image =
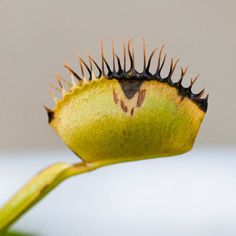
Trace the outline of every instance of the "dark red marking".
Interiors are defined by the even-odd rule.
[[[141,107],[142,104],[145,98],[146,90],[145,89],[140,91],[139,90],[137,102],[137,107]]]
[[[131,111],[131,116],[133,116],[134,112],[134,108],[132,108]]]
[[[127,106],[124,104],[123,100],[121,100],[121,106],[122,110],[126,113],[128,110]]]
[[[119,100],[116,93],[114,89],[113,90],[113,94],[114,102],[117,104]]]

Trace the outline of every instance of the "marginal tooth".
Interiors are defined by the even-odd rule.
[[[128,53],[130,61],[130,69],[133,70],[135,69],[134,62],[134,50],[131,51],[131,47],[134,48],[130,45],[132,44],[132,40],[130,39],[128,42]]]
[[[58,99],[54,93],[53,92],[52,88],[57,90],[59,88],[55,88],[55,86],[53,86],[50,82],[49,84],[48,91],[50,95],[53,99],[55,103],[56,104],[58,100]]]
[[[109,65],[106,60],[104,56],[104,54],[103,43],[101,39],[101,45],[100,43],[101,47],[101,54],[102,68],[102,75],[106,77],[107,76],[109,76],[112,72],[109,66]],[[105,63],[108,71],[108,73],[106,76],[105,69]]]
[[[71,83],[73,83],[69,85],[71,85],[71,88],[76,86],[77,84],[75,80],[75,77],[79,83],[79,84],[83,81],[81,77],[79,77],[77,73],[73,70],[72,69],[68,64],[64,64],[64,67],[69,71],[71,79]],[[63,79],[63,81],[67,81],[65,80]],[[67,83],[69,83],[68,80]]]
[[[102,69],[102,75],[105,76],[105,72],[104,57],[104,53],[103,42],[101,38],[100,45],[100,51],[101,55]]]
[[[96,78],[96,77],[93,70],[91,70],[91,80],[97,79]]]
[[[178,80],[177,85],[181,86],[183,79],[188,69],[188,67],[187,65],[185,69],[184,70],[181,66],[181,75],[179,81]]]
[[[62,89],[62,96],[64,97],[67,93],[68,92],[64,89]]]
[[[89,61],[91,76],[91,80],[94,80],[96,77],[94,73],[93,68],[92,61],[89,53],[87,50],[88,54]]]
[[[83,79],[81,78],[80,78],[78,74],[73,70],[72,69],[68,64],[64,64],[64,67],[71,73],[69,74],[73,74],[73,76],[79,81]]]
[[[53,89],[57,92],[61,93],[62,89],[55,86],[54,84],[50,83],[49,84],[52,89]]]
[[[77,51],[77,57],[81,72],[82,76],[83,83],[84,82],[87,80],[87,79],[85,75],[83,65],[82,60],[80,56],[79,51]]]
[[[124,60],[123,71],[126,72],[126,49],[124,40],[122,41],[123,49],[123,54]]]
[[[208,102],[209,96],[209,95],[208,93],[204,99],[207,103]]]
[[[90,68],[91,73],[93,73],[93,67],[92,62],[89,51],[87,50],[89,62]]]
[[[133,39],[131,40],[132,44],[132,52],[133,66],[135,70],[135,63],[134,50],[134,46]]]
[[[104,57],[103,56],[103,61],[105,64],[107,68],[108,72],[107,76],[109,76],[112,72],[108,63]],[[105,76],[106,76],[106,75],[105,74]]]
[[[143,37],[143,72],[145,72],[146,68],[146,49],[145,40]]]
[[[49,94],[52,98],[55,104],[57,103],[58,99],[57,98],[53,93],[49,92]]]
[[[188,64],[184,70],[183,71],[182,67],[181,67],[183,74],[183,78],[187,72],[188,68]]]
[[[93,62],[98,70],[99,72],[98,78],[100,78],[102,74],[102,71],[94,59],[89,55],[89,59],[91,63]],[[92,72],[93,74],[93,69]]]
[[[56,80],[58,80],[62,81],[65,85],[66,83],[66,86],[70,89],[72,86],[72,84],[68,81],[64,79],[63,78],[60,74],[56,74],[56,78],[59,78]],[[72,74],[71,72],[70,74]]]
[[[115,55],[114,42],[113,37],[112,39],[112,53],[113,67],[113,72],[115,73],[116,72],[115,65]]]
[[[169,72],[166,78],[164,79],[170,80],[171,75],[172,77],[173,63],[173,58],[171,58],[171,60]]]
[[[92,77],[92,73],[90,69],[86,63],[84,62],[82,58],[79,58],[79,59],[81,63],[81,65],[83,64],[87,70],[89,74],[89,79],[90,81]],[[86,78],[85,75],[84,78]],[[82,67],[83,67],[84,66],[82,66]],[[84,72],[83,71],[83,73],[84,73]]]
[[[61,77],[62,81],[69,87],[67,88],[70,88],[74,86],[68,81],[62,78]],[[72,76],[74,75],[72,74],[71,74]]]
[[[171,58],[171,62],[169,72],[166,78],[164,79],[166,79],[170,82],[171,82],[171,78],[175,70],[176,66],[179,61],[179,60],[178,58],[174,64],[174,62],[173,58]]]
[[[192,88],[197,79],[198,79],[199,75],[198,75],[193,79],[191,78],[190,84],[188,88],[190,95],[190,96],[194,98],[195,96],[192,91]]]
[[[159,74],[160,74],[164,65],[166,60],[167,54],[165,54],[161,65],[159,70]]]
[[[172,72],[171,76],[172,76],[174,72],[179,61],[179,57],[174,64],[174,66],[172,68]]]
[[[190,86],[192,87],[193,85],[199,77],[201,75],[197,75],[193,80],[191,77],[191,82]]]
[[[150,67],[152,59],[157,50],[157,49],[158,48],[154,49],[150,55],[146,69],[147,72],[149,72]]]
[[[163,49],[164,49],[165,44],[164,43],[160,49],[158,57],[158,63],[156,73],[160,72],[161,62]]]
[[[50,109],[44,105],[43,106],[47,113],[48,117],[48,122],[50,123],[52,120],[54,116],[54,111],[51,109]]]
[[[59,76],[57,76],[55,77],[61,89],[61,91],[60,91],[63,97],[64,97],[67,92],[65,89],[65,88],[62,83],[61,77]]]
[[[62,84],[59,78],[56,77],[56,79],[61,89],[63,88]]]
[[[72,87],[75,87],[77,85],[74,78],[74,76],[71,72],[71,77]]]
[[[85,77],[83,66],[81,61],[80,60],[79,58],[79,63],[82,76],[83,81]]]
[[[51,109],[44,105],[43,106],[47,113],[53,112]]]
[[[197,94],[195,94],[195,98],[198,99],[200,99],[204,93],[205,91],[205,89],[203,89]]]
[[[82,62],[80,58],[79,59],[79,60],[81,71],[83,81],[85,79],[85,75]]]
[[[118,55],[116,53],[115,56],[117,60],[118,68],[118,72],[121,72],[122,70],[120,59]]]

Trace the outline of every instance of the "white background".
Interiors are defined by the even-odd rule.
[[[162,158],[108,166],[89,173],[72,178],[63,183],[26,214],[14,225],[13,229],[40,236],[78,236],[101,236],[119,235],[154,236],[158,235],[165,236],[212,236],[235,236],[236,232],[236,189],[236,149],[231,146],[218,147],[213,145],[207,147],[197,147],[192,151],[183,155],[169,158]],[[69,151],[42,152],[10,153],[1,153],[0,180],[0,201],[1,205],[19,188],[41,169],[54,162],[62,161],[71,162],[76,161],[76,157]]]

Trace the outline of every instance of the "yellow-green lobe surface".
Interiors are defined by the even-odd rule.
[[[112,163],[176,155],[189,151],[192,147],[196,136],[205,113],[192,101],[186,97],[180,96],[176,88],[169,85],[169,84],[154,80],[144,81],[132,98],[128,99],[125,95],[118,80],[102,77],[74,87],[71,92],[68,92],[56,105],[50,125],[62,139],[80,158],[88,163],[93,162],[101,162]]]

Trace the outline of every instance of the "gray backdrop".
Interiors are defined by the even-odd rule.
[[[200,73],[200,78],[194,88],[194,92],[204,87],[210,93],[209,108],[198,137],[198,142],[213,142],[236,143],[236,130],[235,121],[236,109],[235,100],[236,96],[235,61],[236,32],[235,28],[236,16],[235,11],[236,5],[235,1],[204,1],[190,0],[168,1],[163,0],[129,1],[125,0],[113,1],[104,0],[96,1],[67,1],[53,0],[49,1],[11,0],[0,0],[0,78],[1,82],[0,89],[0,149],[11,148],[47,147],[64,146],[60,140],[48,126],[46,114],[41,104],[53,105],[48,93],[48,81],[53,81],[55,72],[59,72],[65,77],[69,77],[63,67],[64,62],[69,61],[76,69],[76,50],[80,50],[82,55],[86,55],[86,47],[95,58],[99,60],[99,43],[101,36],[104,40],[107,57],[111,59],[110,41],[113,36],[119,53],[121,39],[134,38],[137,60],[141,65],[141,40],[145,37],[148,49],[159,47],[162,43],[166,43],[166,50],[169,56],[180,57],[180,65],[189,65],[189,72],[185,84],[187,85],[190,77]]]

